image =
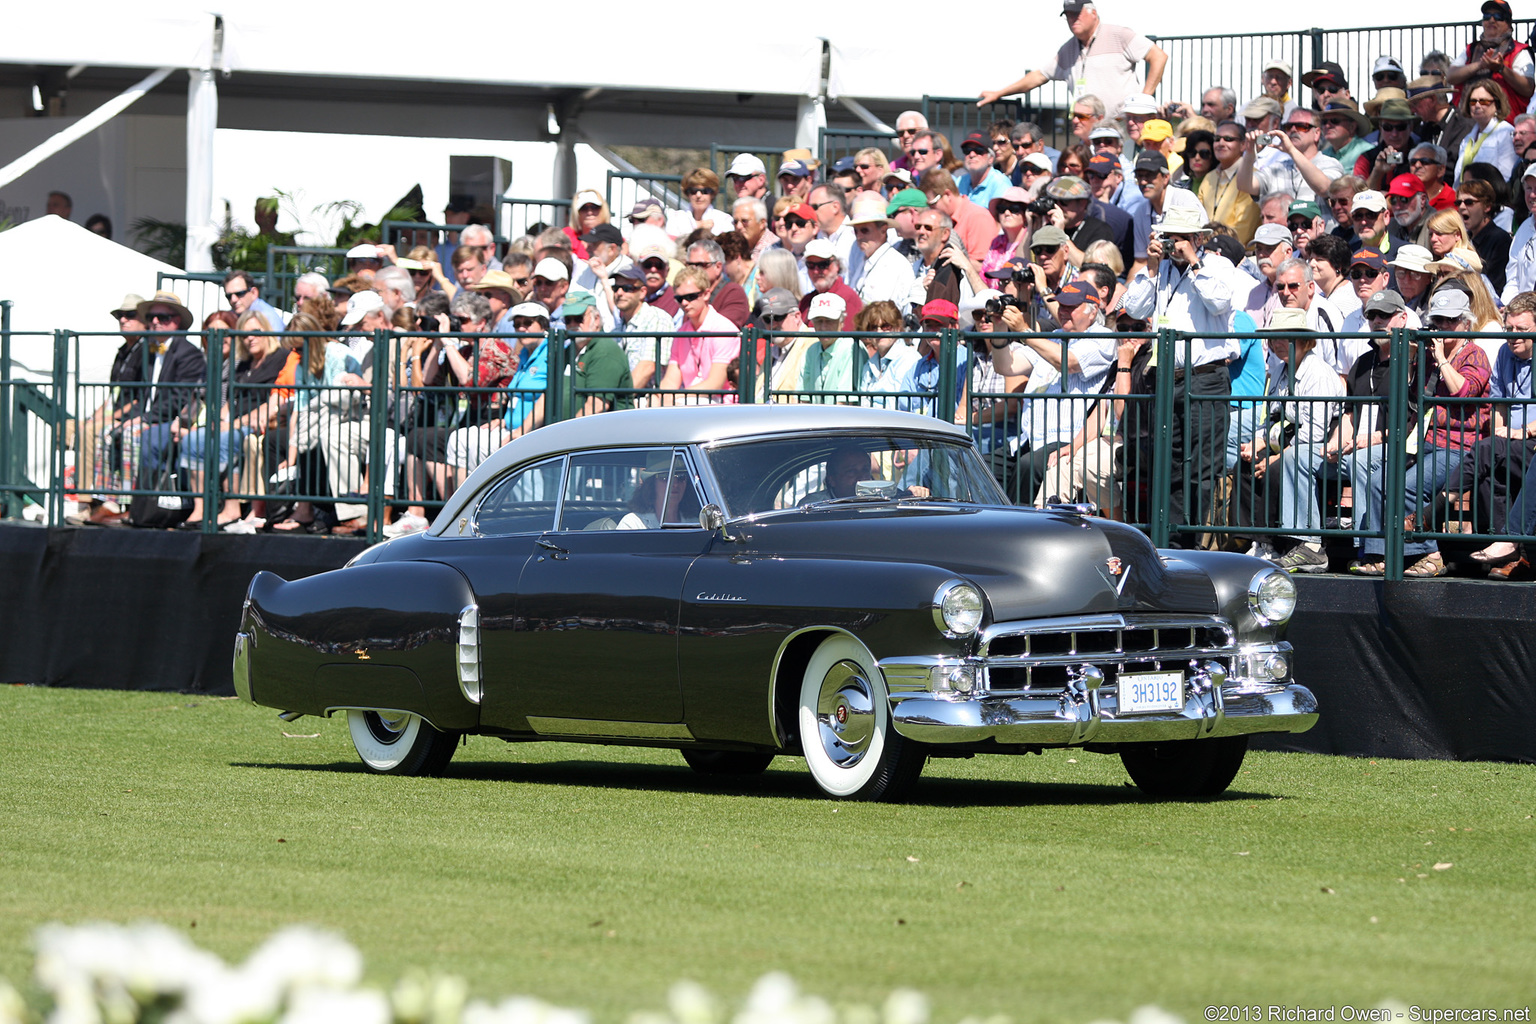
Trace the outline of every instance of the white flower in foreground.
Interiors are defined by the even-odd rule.
[[[458,1024],[468,993],[467,984],[463,978],[446,975],[430,975],[418,969],[410,969],[396,985],[390,995],[395,1020],[401,1024]]]
[[[461,1024],[590,1024],[590,1018],[585,1012],[556,1007],[531,997],[511,997],[494,1006],[482,1001],[471,1002],[464,1010]]]
[[[1184,1024],[1183,1019],[1155,1005],[1147,1005],[1138,1008],[1131,1013],[1128,1024]]]
[[[715,997],[703,986],[691,981],[684,980],[676,983],[669,989],[668,1004],[674,1018],[680,1024],[714,1024],[721,1018],[721,1009]]]
[[[6,981],[0,978],[0,1024],[22,1024],[25,1005],[18,991]]]
[[[280,991],[302,987],[347,988],[355,986],[362,977],[363,965],[361,954],[340,936],[307,926],[287,927],[270,938],[241,966],[241,971],[269,983]]]
[[[383,993],[373,990],[340,991],[328,988],[302,988],[292,993],[287,1010],[279,1019],[277,1024],[389,1024],[391,1019],[389,1003]]]
[[[922,993],[909,989],[898,989],[891,992],[884,1003],[883,1012],[885,1024],[927,1024],[930,1012],[929,1000]]]
[[[222,960],[214,954],[200,949],[181,933],[157,922],[140,922],[126,929],[124,934],[129,944],[129,956],[121,971],[121,977],[129,992],[141,1003],[147,1003],[161,995],[180,995],[203,983],[223,976],[227,969]]]
[[[218,972],[206,975],[188,990],[177,1024],[248,1024],[269,1021],[280,1007],[284,992],[271,978],[225,967]]]

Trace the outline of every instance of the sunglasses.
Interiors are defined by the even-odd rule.
[[[1095,116],[1091,113],[1080,113],[1074,111],[1070,116],[1073,121],[1084,122],[1095,120]]]
[[[687,266],[699,269],[707,269],[715,265],[713,260],[708,260],[704,261],[688,261],[686,264]]]
[[[761,318],[766,325],[772,326],[780,324],[787,319],[788,314],[775,315],[769,314],[764,314]]]
[[[1287,133],[1295,133],[1299,134],[1314,130],[1317,126],[1312,124],[1296,123],[1293,123],[1282,126]]]
[[[916,156],[927,156],[935,151],[931,149],[920,149],[914,148],[911,152]]]
[[[643,269],[649,272],[656,273],[664,273],[667,269],[667,264],[660,260],[647,260],[642,263]]]
[[[1288,223],[1288,227],[1293,233],[1299,231],[1308,230],[1313,226],[1311,219],[1298,219]]]
[[[1349,123],[1353,123],[1345,119],[1335,118],[1325,118],[1322,122],[1323,125],[1329,127],[1339,127]]]
[[[1380,130],[1384,132],[1392,132],[1407,131],[1409,128],[1409,124],[1405,122],[1381,122],[1379,125]]]
[[[517,287],[526,289],[529,284],[531,279],[527,276],[522,276],[524,277],[512,278],[513,282]]]
[[[1303,286],[1302,282],[1283,282],[1276,285],[1277,290],[1283,292],[1299,292]]]
[[[1423,165],[1428,165],[1441,166],[1440,161],[1430,158],[1414,157],[1409,160],[1410,166],[1415,167]]]
[[[856,169],[861,171],[873,169],[874,165],[867,163],[858,163],[854,165]]]
[[[641,291],[645,288],[643,284],[636,282],[630,282],[628,283],[615,283],[613,286],[616,291],[627,292]]]
[[[1373,311],[1365,314],[1364,319],[1369,322],[1374,323],[1390,321],[1396,313],[1377,311]]]
[[[705,187],[690,187],[685,190],[686,194],[691,195],[715,195],[717,190]]]
[[[788,228],[798,228],[803,227],[811,222],[799,216],[785,216],[784,222]]]
[[[540,321],[528,318],[514,318],[513,323],[514,330],[522,331],[540,325]]]
[[[1344,197],[1330,197],[1327,201],[1329,206],[1336,208],[1342,207],[1347,208],[1352,205],[1352,196]]]
[[[674,296],[679,303],[685,303],[694,301],[700,298],[704,293],[700,291],[688,293],[674,293]]]
[[[177,323],[178,317],[173,313],[150,313],[147,318],[149,322],[154,323],[160,322],[171,323]]]
[[[897,132],[898,137],[913,135],[917,134],[921,129],[911,128],[906,129],[898,129]]]
[[[824,259],[806,259],[805,264],[807,270],[815,271],[819,272],[828,269],[831,265],[831,261]]]
[[[1495,106],[1495,101],[1491,98],[1479,98],[1473,97],[1468,102],[1468,106]]]
[[[232,302],[244,297],[244,296],[254,289],[248,288],[240,290],[227,292],[225,293],[228,300]]]
[[[1361,281],[1371,280],[1385,272],[1376,270],[1372,268],[1364,266],[1352,268],[1349,274],[1349,279],[1356,282]]]
[[[1478,200],[1472,197],[1458,197],[1455,201],[1455,205],[1458,207],[1477,205]]]
[[[993,148],[1003,148],[1011,145],[1010,141],[1006,139],[1001,138],[997,139],[993,139],[991,144]]]
[[[1216,135],[1216,141],[1232,144],[1241,144],[1244,140],[1244,136]]]
[[[1031,148],[1035,144],[1033,140],[1026,140],[1012,143],[1013,148],[1017,150],[1023,150]]]
[[[962,153],[966,155],[989,155],[989,150],[985,147],[973,144],[969,146],[962,146]]]
[[[1026,208],[1024,204],[1014,203],[1000,203],[998,207],[999,214],[1012,214],[1021,216],[1025,214]]]
[[[1460,321],[1460,317],[1446,317],[1432,316],[1428,318],[1429,324],[1433,327],[1443,329],[1448,329],[1453,328],[1459,325]]]
[[[1036,255],[1048,258],[1057,254],[1060,250],[1062,246],[1058,245],[1052,245],[1032,247],[1031,251]]]
[[[989,325],[995,323],[997,319],[996,315],[989,313],[978,313],[973,313],[973,323],[979,325],[985,324]]]
[[[1364,209],[1352,211],[1350,218],[1353,221],[1372,222],[1379,216],[1378,211]]]
[[[1214,159],[1214,151],[1209,149],[1197,149],[1192,153],[1191,158],[1200,158],[1208,160]]]

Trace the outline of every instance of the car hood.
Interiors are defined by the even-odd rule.
[[[943,567],[982,586],[996,621],[1078,614],[1159,611],[1216,614],[1220,605],[1211,579],[1197,567],[1181,560],[1165,561],[1140,530],[1104,519],[1036,509],[911,504],[856,506],[794,512],[736,525],[746,553],[770,556],[862,558],[923,563]]]

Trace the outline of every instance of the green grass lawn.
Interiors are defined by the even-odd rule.
[[[344,719],[279,722],[272,712],[217,697],[0,687],[6,742],[0,777],[0,977],[28,981],[31,931],[45,921],[157,919],[185,931],[207,949],[238,961],[280,925],[305,921],[340,931],[363,951],[370,979],[386,984],[409,965],[462,974],[481,998],[521,993],[593,1011],[602,1024],[621,1023],[631,1010],[662,1007],[670,983],[689,977],[734,1002],[766,971],[782,970],[827,999],[879,1002],[892,987],[912,986],[930,995],[938,1024],[973,1014],[1083,1024],[1152,1002],[1196,1022],[1209,1004],[1506,1006],[1530,1003],[1536,959],[1536,766],[1360,760],[1253,752],[1226,798],[1207,804],[1151,803],[1130,786],[1117,758],[1084,753],[932,761],[909,804],[851,804],[822,799],[798,759],[781,759],[761,778],[721,782],[692,774],[674,751],[470,740],[441,780],[365,775],[351,750]]]

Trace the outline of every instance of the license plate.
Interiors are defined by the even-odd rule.
[[[1184,706],[1184,677],[1181,671],[1165,672],[1121,673],[1118,680],[1118,709],[1120,714],[1133,714],[1155,712],[1180,711]]]

